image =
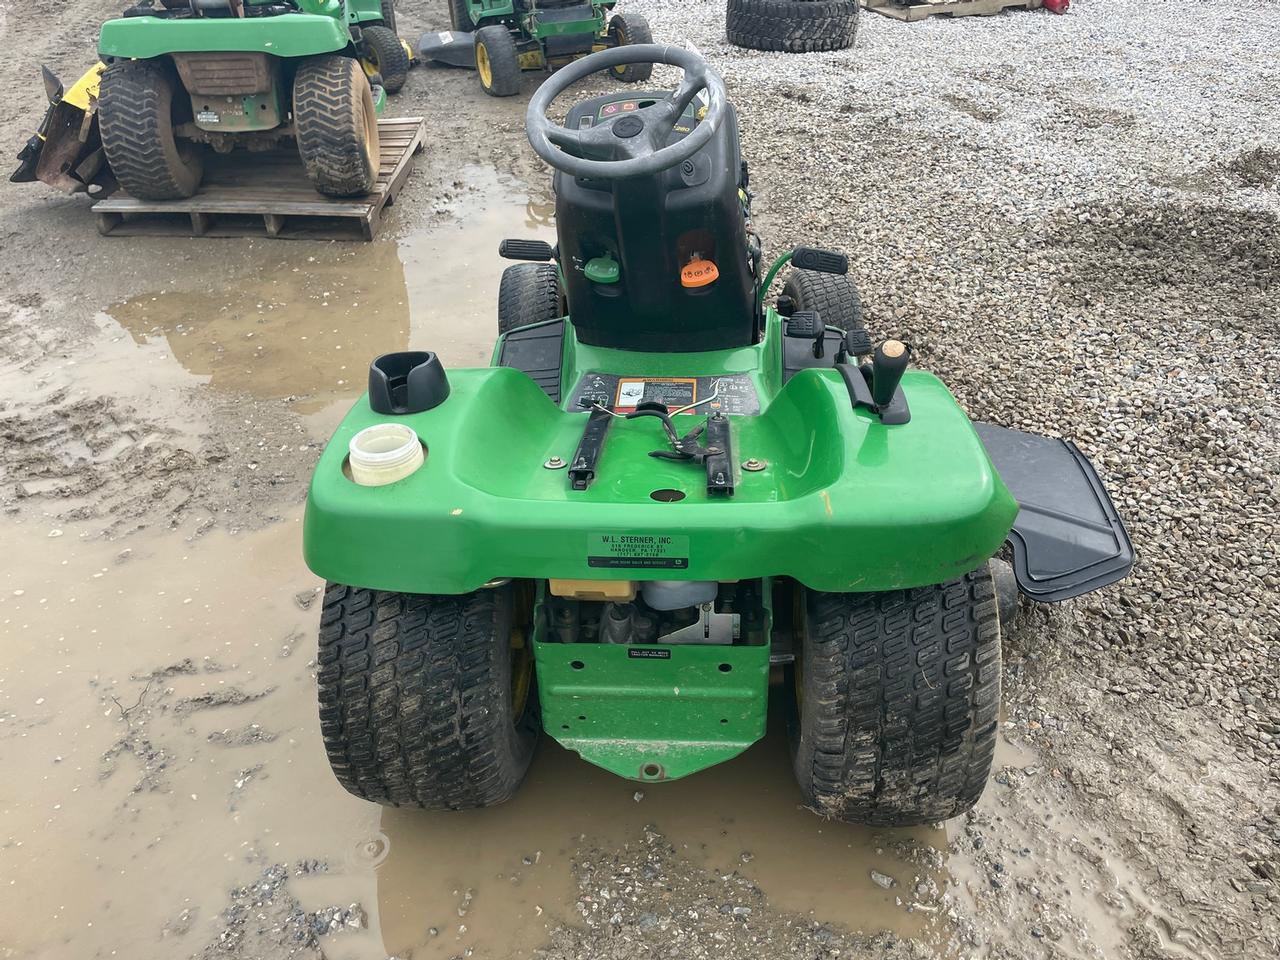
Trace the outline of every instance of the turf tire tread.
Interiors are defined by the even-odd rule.
[[[503,335],[517,328],[562,316],[560,283],[556,266],[548,263],[523,263],[506,267],[501,278],[498,297],[498,333]]]
[[[941,821],[968,811],[977,801],[986,785],[994,755],[1000,699],[1000,633],[993,581],[986,566],[952,582],[903,591],[857,594],[807,592],[803,661],[803,700],[794,756],[796,774],[806,800],[818,813],[836,819],[878,826],[903,826]]]
[[[508,638],[511,604],[510,589],[489,589],[458,596],[433,596],[384,592],[331,583],[326,587],[321,616],[317,669],[321,732],[332,769],[342,786],[358,797],[385,805],[457,810],[494,805],[509,799],[522,780],[532,756],[535,728],[523,717],[518,728],[512,719]]]

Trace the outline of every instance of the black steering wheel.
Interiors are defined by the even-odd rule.
[[[551,74],[531,100],[527,112],[527,136],[536,153],[556,169],[578,177],[613,180],[654,174],[676,166],[690,158],[711,139],[724,119],[727,99],[723,80],[701,56],[682,48],[655,44],[623,45],[589,55]],[[634,63],[664,64],[681,67],[684,76],[678,88],[659,101],[573,131],[549,119],[546,113],[553,100],[573,84],[595,72]],[[701,90],[707,91],[706,113],[690,134],[670,146],[665,145],[677,121]]]

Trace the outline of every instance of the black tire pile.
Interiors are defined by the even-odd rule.
[[[794,53],[833,51],[852,46],[856,37],[859,8],[859,0],[728,0],[726,15],[726,31],[728,40],[735,45],[750,49]]]

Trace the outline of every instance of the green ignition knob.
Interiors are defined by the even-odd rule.
[[[608,254],[604,256],[594,258],[587,262],[584,268],[585,276],[592,282],[604,284],[612,284],[617,283],[620,275],[620,265]]]

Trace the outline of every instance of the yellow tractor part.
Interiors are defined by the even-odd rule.
[[[46,68],[42,68],[45,90],[50,105],[36,133],[30,138],[18,156],[20,166],[10,177],[11,182],[42,181],[70,193],[85,191],[101,175],[107,172],[97,127],[97,106],[101,77],[106,67],[100,62],[91,67],[69,90],[64,90],[58,78]]]

